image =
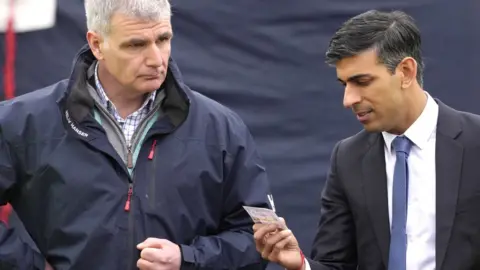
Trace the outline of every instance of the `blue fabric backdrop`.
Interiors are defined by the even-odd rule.
[[[285,0],[268,1],[248,0],[237,1],[191,0],[173,0],[174,15],[173,20],[174,31],[173,54],[183,72],[186,81],[193,88],[227,105],[240,114],[252,131],[262,155],[267,163],[278,213],[284,216],[308,255],[319,216],[319,197],[329,163],[330,153],[335,142],[360,130],[360,126],[349,111],[342,108],[342,89],[336,81],[335,70],[323,64],[323,56],[331,36],[344,20],[369,9],[391,10],[400,8],[415,17],[423,34],[426,65],[425,86],[432,95],[459,109],[479,113],[480,84],[477,78],[480,67],[480,30],[480,2],[476,0],[451,1],[441,0]],[[19,35],[16,69],[17,93],[21,94],[51,83],[68,75],[72,58],[77,50],[85,41],[85,27],[83,1],[59,1],[57,24],[53,29]],[[0,52],[4,51],[4,36],[0,34]],[[4,55],[0,54],[0,63],[4,63]],[[0,74],[0,86],[4,79]]]

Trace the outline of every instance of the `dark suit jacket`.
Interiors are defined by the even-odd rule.
[[[383,270],[387,268],[390,236],[387,195],[387,184],[384,153],[384,142],[381,133],[368,133],[364,131],[339,142],[334,148],[331,160],[331,166],[322,195],[321,208],[321,217],[317,234],[315,238],[310,263],[312,270],[343,269]],[[480,269],[480,116],[454,110],[437,100],[439,111],[436,138],[436,270],[467,270]]]

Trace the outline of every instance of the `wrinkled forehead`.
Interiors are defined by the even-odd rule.
[[[126,39],[136,37],[136,38],[154,40],[158,39],[161,35],[172,35],[172,28],[170,19],[144,19],[125,15],[120,13],[117,13],[112,16],[111,20],[110,31],[110,36],[115,39]]]
[[[337,62],[336,65],[337,76],[341,81],[346,81],[350,78],[359,74],[370,74],[378,76],[385,71],[385,66],[378,61],[377,54],[375,50],[369,50],[354,56],[344,58]]]

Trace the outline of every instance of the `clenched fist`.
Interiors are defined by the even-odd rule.
[[[140,251],[141,249],[140,258],[137,262],[137,267],[141,270],[179,270],[181,265],[181,252],[180,247],[176,244],[164,239],[153,238],[149,238],[136,246]]]

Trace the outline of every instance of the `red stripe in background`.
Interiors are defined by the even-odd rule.
[[[5,37],[5,42],[6,46],[5,53],[4,79],[5,99],[12,99],[15,95],[15,63],[16,45],[16,41],[14,27],[14,0],[10,0],[10,11],[8,19],[6,32]],[[0,222],[3,222],[8,225],[9,217],[12,211],[12,208],[10,204],[0,207]]]
[[[14,4],[15,0],[10,0],[10,11],[8,19],[6,32],[5,37],[5,45],[6,43],[5,52],[4,80],[5,99],[12,99],[15,95],[15,66],[16,44],[16,38],[14,28]]]

